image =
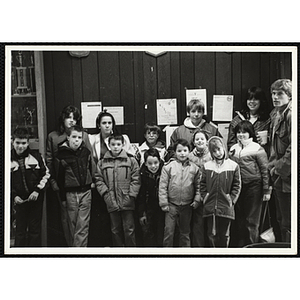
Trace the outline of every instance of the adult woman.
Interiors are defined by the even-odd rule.
[[[56,158],[58,150],[58,145],[66,141],[67,139],[67,132],[72,126],[77,125],[81,123],[81,115],[77,107],[70,105],[63,108],[59,118],[59,125],[58,130],[53,131],[48,135],[46,149],[46,162],[50,172],[50,183],[52,190],[48,192],[49,197],[57,199],[56,204],[58,203],[60,207],[62,227],[66,244],[71,247],[71,242],[69,229],[67,221],[67,213],[66,209],[62,204],[60,200],[59,188],[56,181],[56,173],[57,169]],[[54,219],[56,214],[55,207],[51,207],[55,211],[52,214]],[[84,139],[88,141],[87,134],[88,133],[84,133]],[[51,205],[55,205],[53,201]],[[61,242],[55,242],[59,244]]]
[[[97,190],[92,190],[92,199],[91,216],[89,238],[89,246],[111,246],[112,242],[111,240],[110,221],[106,206],[104,200],[100,196]],[[105,110],[99,113],[96,119],[96,128],[100,131],[96,134],[88,135],[89,139],[90,149],[94,158],[95,163],[97,164],[99,160],[103,158],[106,152],[110,149],[108,144],[108,140],[109,136],[113,133],[117,133],[117,131],[114,116]],[[123,135],[125,142],[123,148],[126,152],[132,155],[135,155],[135,152],[133,148],[127,135]]]
[[[269,116],[269,112],[266,95],[260,87],[252,87],[248,89],[247,94],[246,100],[243,102],[243,106],[241,112],[236,111],[237,114],[231,122],[229,126],[227,145],[229,150],[233,145],[237,143],[236,135],[234,130],[238,123],[239,123],[243,120],[247,120],[251,122],[254,128],[256,136],[258,135],[258,131],[262,131],[269,130],[270,120]],[[263,145],[267,153],[268,153],[267,149],[267,145]],[[260,140],[258,137],[258,143]]]

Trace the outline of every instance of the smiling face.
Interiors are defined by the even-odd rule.
[[[282,90],[273,90],[272,92],[272,96],[273,104],[276,109],[276,107],[278,108],[285,105],[289,103],[290,99],[288,95]]]
[[[77,122],[75,118],[74,120],[74,115],[72,111],[69,116],[70,117],[65,118],[64,121],[64,125],[65,129],[68,129],[77,124],[75,123]]]
[[[79,132],[75,130],[72,130],[70,134],[67,138],[68,139],[69,147],[73,150],[77,150],[80,146],[82,142],[82,138],[83,132]]]
[[[29,142],[28,139],[15,138],[13,141],[13,147],[15,150],[17,154],[17,155],[21,155],[28,147],[29,146]]]
[[[207,145],[207,140],[204,134],[205,133],[200,132],[196,134],[194,138],[194,142],[193,140],[195,146],[197,150],[201,150],[205,148]]]
[[[154,156],[148,156],[146,162],[145,160],[145,164],[149,171],[154,174],[157,173],[158,170],[160,165],[160,161],[159,161],[158,157]]]
[[[237,134],[237,140],[241,142],[249,139],[250,138],[250,134],[248,132],[244,131],[238,131]]]
[[[122,151],[123,144],[121,140],[117,140],[113,138],[113,139],[110,140],[109,145],[113,156],[118,156],[121,151]]]
[[[109,116],[105,116],[101,119],[99,128],[103,137],[106,137],[110,135],[112,131],[113,122],[111,117]]]
[[[251,99],[248,99],[247,101],[247,105],[249,109],[250,113],[250,114],[255,115],[259,109],[260,107],[260,100],[254,99],[255,98]]]
[[[189,113],[190,118],[193,125],[198,126],[200,123],[204,114],[204,112],[198,109],[191,109]]]
[[[189,152],[189,148],[186,146],[184,146],[180,144],[178,144],[178,145],[175,152],[176,156],[179,161],[183,162],[187,159],[188,159]]]
[[[157,131],[151,130],[147,130],[147,131],[144,136],[149,146],[154,146],[156,144],[158,137],[158,135]]]

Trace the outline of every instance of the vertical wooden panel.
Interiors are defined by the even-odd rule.
[[[87,102],[90,101],[99,101],[100,99],[99,88],[98,84],[99,80],[98,71],[98,64],[97,52],[93,51],[91,52],[90,52],[88,56],[80,59],[81,63],[82,81],[82,97],[81,101]]]
[[[182,123],[186,116],[186,88],[191,89],[195,88],[194,66],[194,53],[192,52],[183,52],[181,53],[180,54],[180,62],[181,90],[181,97],[178,104],[179,114],[180,117],[178,121],[179,124],[183,124]]]
[[[133,52],[125,52],[121,51],[123,52],[119,52],[120,66],[120,90],[121,104],[124,108],[124,119],[125,123],[122,127],[122,133],[127,134],[130,138],[130,142],[136,142],[136,138],[135,117],[136,114],[135,109],[134,89],[133,58]]]
[[[292,79],[292,57],[291,53],[281,53],[280,56],[280,78],[283,78]]]
[[[216,94],[224,94],[224,95],[233,93],[232,92],[232,79],[231,75],[232,75],[231,65],[231,61],[232,53],[222,53],[224,52],[218,53],[217,51],[216,56]]]
[[[148,54],[144,53],[143,54],[144,77],[144,99],[146,104],[147,102],[147,108],[145,111],[145,123],[152,122],[156,122],[156,110],[157,88],[157,71],[156,58]]]
[[[215,53],[211,52],[195,52],[195,88],[199,88],[201,86],[202,89],[206,89],[207,97],[207,113],[208,119],[211,119],[212,109],[212,98],[215,91]]]
[[[270,84],[271,84],[276,80],[280,78],[279,62],[280,60],[280,53],[270,53]]]
[[[119,59],[118,52],[114,51],[99,51],[98,54],[99,81],[100,91],[100,98],[104,106],[120,106],[120,93],[119,70]]]
[[[235,116],[235,112],[236,110],[240,111],[242,106],[243,96],[241,90],[242,92],[242,78],[241,73],[242,75],[241,66],[241,53],[232,53],[232,92],[234,96],[234,98],[233,117]]]
[[[171,98],[176,98],[177,100],[177,117],[178,123],[179,125],[181,118],[180,120],[181,113],[179,107],[179,105],[181,97],[181,90],[180,71],[180,56],[179,52],[171,52],[170,55],[170,62],[171,64],[170,69],[171,75],[170,73],[171,81]]]
[[[135,117],[136,135],[136,140],[140,142],[142,142],[144,138],[143,137],[143,127],[145,123],[145,110],[144,106],[145,102],[144,97],[144,85],[143,62],[143,52],[133,52],[134,72],[134,86],[135,90],[134,97],[135,111],[137,112]]]
[[[171,69],[170,56],[170,52],[167,52],[167,53],[157,58],[157,72],[158,98],[171,98]]]
[[[260,86],[260,74],[261,76],[260,69],[260,54],[258,53],[242,53],[242,95],[245,95],[247,91],[250,87],[256,86]]]
[[[79,108],[81,108],[81,102],[84,101],[82,86],[82,75],[81,62],[81,58],[73,57],[71,59],[72,63],[73,85],[73,91],[74,105],[78,107]]]
[[[272,104],[270,90],[270,84],[271,86],[270,77],[270,53],[262,53],[260,54],[261,58],[261,66],[260,71],[261,75],[260,86],[262,88],[266,95],[268,102],[269,108],[271,109],[273,105]]]

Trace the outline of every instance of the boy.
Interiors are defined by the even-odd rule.
[[[164,158],[167,152],[166,153],[165,143],[158,138],[160,138],[161,130],[159,126],[152,123],[146,123],[144,129],[144,133],[145,141],[139,148],[140,163],[141,167],[144,162],[144,154],[148,149],[152,148],[156,148],[158,151],[161,159],[164,161]]]
[[[57,157],[58,163],[58,174],[57,179],[63,206],[67,208],[68,223],[70,234],[70,245],[76,247],[87,247],[89,226],[91,202],[91,188],[94,171],[94,162],[90,152],[87,148],[82,140],[83,134],[83,127],[76,125],[71,127],[67,134],[67,141],[59,146]]]
[[[174,143],[174,149],[176,158],[172,158],[169,162],[165,164],[162,170],[159,186],[159,204],[162,210],[166,212],[165,217],[165,225],[163,247],[172,247],[173,243],[176,223],[178,223],[179,227],[179,246],[184,247],[190,247],[190,225],[192,212],[192,208],[196,209],[200,202],[200,193],[199,189],[200,175],[200,169],[192,162],[188,158],[190,151],[190,146],[187,140],[179,139]]]
[[[208,235],[210,244],[213,247],[228,247],[229,241],[229,235],[231,220],[235,219],[234,210],[234,205],[238,199],[241,189],[241,183],[240,172],[238,164],[228,158],[227,151],[223,141],[220,137],[211,137],[208,142],[208,146],[212,159],[204,164],[200,185],[201,198],[203,199],[203,217],[207,218]]]
[[[96,186],[99,193],[104,199],[106,203],[108,211],[110,215],[113,246],[136,246],[134,217],[135,199],[137,197],[140,187],[140,182],[139,167],[135,158],[131,155],[126,153],[122,148],[124,144],[124,137],[121,135],[113,135],[108,138],[110,150],[106,152],[102,160],[99,161],[97,165],[96,180]]]
[[[281,242],[291,242],[291,114],[292,92],[292,81],[288,79],[278,79],[272,84],[271,89],[272,97],[274,108],[270,114],[271,121],[270,130],[270,154],[268,168],[270,172],[275,198],[276,214],[281,233]]]
[[[161,172],[163,166],[163,162],[160,157],[158,150],[154,148],[151,148],[144,153],[144,161],[145,161],[140,170],[141,180],[141,188],[137,199],[138,205],[138,211],[140,224],[142,228],[144,241],[144,246],[162,246],[163,235],[164,225],[164,214],[159,207],[158,192],[159,181]]]
[[[12,200],[15,206],[16,214],[16,226],[15,247],[36,247],[41,246],[41,225],[42,215],[43,197],[47,182],[50,176],[48,168],[46,166],[43,158],[39,152],[29,148],[29,134],[27,129],[22,128],[18,128],[13,132],[12,143],[13,148],[11,151],[11,194]]]

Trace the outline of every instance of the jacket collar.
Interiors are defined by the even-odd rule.
[[[195,126],[191,121],[190,117],[187,117],[184,121],[184,126],[191,129],[200,128],[202,128],[206,122],[204,119],[202,119],[198,126]]]

